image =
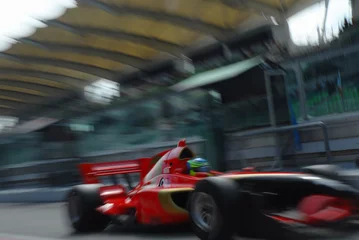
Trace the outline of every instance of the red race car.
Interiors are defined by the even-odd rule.
[[[181,140],[175,148],[162,152],[151,158],[145,158],[134,160],[98,163],[86,163],[80,164],[80,170],[83,177],[84,184],[73,187],[68,196],[67,202],[69,218],[74,229],[81,232],[102,231],[111,223],[123,224],[134,223],[144,225],[159,225],[178,224],[190,222],[196,235],[202,240],[213,239],[226,240],[236,234],[244,236],[254,237],[294,239],[287,235],[305,227],[331,227],[357,217],[358,209],[358,192],[349,181],[340,180],[339,173],[330,166],[318,166],[306,168],[306,172],[297,173],[273,172],[258,172],[252,168],[248,168],[235,172],[224,173],[211,170],[206,160],[197,158],[186,144],[185,140]],[[136,186],[132,186],[130,174],[139,174],[139,181]],[[128,184],[119,184],[118,176],[126,177]],[[104,178],[112,178],[112,184],[103,184]]]

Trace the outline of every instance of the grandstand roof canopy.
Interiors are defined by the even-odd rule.
[[[60,99],[75,91],[82,91],[83,87],[94,81],[102,78],[119,81],[127,74],[143,70],[154,62],[166,59],[175,59],[185,52],[202,45],[204,39],[209,39],[213,42],[221,42],[241,29],[241,24],[249,21],[255,17],[266,18],[271,25],[275,18],[279,23],[286,14],[295,9],[313,4],[314,0],[79,0],[77,8],[70,9],[62,16],[57,19],[45,22],[49,27],[39,29],[31,36],[21,39],[7,51],[0,53],[0,115],[18,116],[22,112],[48,103],[55,99]]]

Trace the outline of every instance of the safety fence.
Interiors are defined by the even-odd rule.
[[[74,185],[81,182],[81,178],[77,167],[80,162],[98,162],[124,160],[146,157],[150,157],[162,151],[175,147],[178,142],[163,142],[161,143],[146,145],[140,145],[136,146],[131,149],[113,152],[101,152],[90,155],[82,156],[78,158],[51,160],[45,160],[9,166],[4,167],[0,169],[0,189],[6,189],[33,188],[50,187],[61,187]],[[206,156],[206,141],[199,138],[195,138],[191,139],[187,139],[187,143],[192,150],[199,155]]]
[[[230,163],[234,161],[242,167],[246,167],[249,165],[258,165],[255,167],[260,167],[273,170],[287,168],[288,166],[285,161],[289,151],[294,152],[294,148],[299,147],[296,146],[295,137],[299,137],[299,130],[305,130],[320,129],[322,133],[322,144],[326,158],[325,163],[332,164],[332,159],[329,139],[327,127],[323,122],[313,122],[309,123],[305,123],[294,125],[259,129],[245,132],[233,133],[227,133],[227,138],[228,142],[227,147],[227,156]],[[298,167],[291,164],[291,167]],[[258,161],[253,161],[256,157]]]
[[[238,169],[247,166],[253,166],[259,169],[266,170],[280,169],[293,170],[297,170],[304,166],[331,163],[347,168],[356,168],[355,160],[359,159],[359,150],[357,142],[359,141],[359,117],[356,113],[325,118],[322,122],[312,121],[291,126],[258,129],[249,131],[232,131],[226,133],[226,161],[227,169]]]

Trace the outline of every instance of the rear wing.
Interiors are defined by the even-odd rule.
[[[84,183],[90,184],[97,183],[101,183],[99,178],[105,176],[130,174],[133,173],[140,173],[140,182],[144,177],[144,176],[148,171],[150,166],[151,158],[142,158],[140,159],[133,160],[115,161],[111,162],[93,163],[83,163],[79,164],[80,172],[82,176]]]

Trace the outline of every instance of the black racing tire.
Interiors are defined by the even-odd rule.
[[[72,226],[77,232],[94,232],[103,231],[107,227],[111,220],[108,216],[102,214],[95,209],[103,204],[103,202],[99,194],[99,188],[103,185],[99,184],[85,184],[75,186],[69,193],[67,199],[67,206],[68,216]]]
[[[188,204],[188,208],[190,219],[190,223],[194,232],[199,239],[204,240],[228,240],[232,239],[235,233],[237,212],[236,211],[237,201],[240,195],[237,184],[234,180],[217,177],[212,177],[202,180],[197,183],[195,188],[190,197]],[[196,215],[196,202],[195,198],[196,194],[202,194],[206,194],[212,198],[215,204],[217,211],[217,217],[216,224],[209,231],[200,226],[196,220],[195,213]]]

